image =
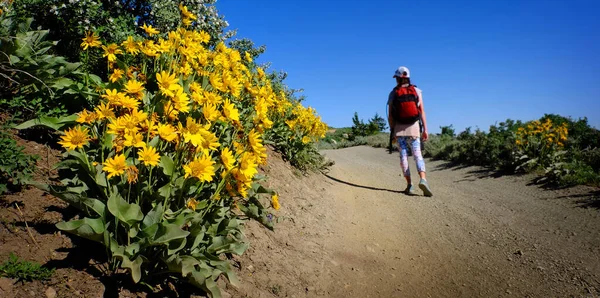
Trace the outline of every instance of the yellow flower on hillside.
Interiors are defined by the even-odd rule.
[[[218,111],[216,106],[212,104],[205,104],[202,108],[203,115],[207,121],[212,122],[218,120],[221,115],[222,114]]]
[[[109,80],[113,83],[114,83],[122,77],[125,72],[123,70],[116,68],[113,72],[109,78]]]
[[[123,41],[121,44],[125,49],[126,52],[134,55],[138,54],[140,52],[140,48],[138,42],[135,41],[132,36],[130,36],[126,39],[128,40]]]
[[[307,144],[311,141],[310,137],[306,136],[303,136],[301,141],[302,141],[303,144]]]
[[[205,44],[209,42],[210,40],[210,36],[207,32],[203,31],[200,31],[199,36],[199,40],[200,42]]]
[[[195,199],[194,198],[190,198],[186,204],[186,207],[195,211],[199,202]]]
[[[195,15],[188,10],[188,8],[180,3],[179,6],[179,8],[182,14],[185,18],[195,19],[196,17]]]
[[[95,113],[98,120],[107,119],[111,119],[115,117],[115,115],[113,109],[109,107],[109,105],[105,103],[100,103],[95,109]]]
[[[272,195],[271,199],[271,203],[272,207],[276,210],[278,210],[280,209],[280,205],[278,200],[278,196],[279,195],[276,194]]]
[[[262,142],[260,138],[261,137],[259,133],[253,129],[249,132],[248,137],[248,141],[253,151],[253,152],[258,153],[262,151],[263,147]]]
[[[116,55],[118,54],[122,54],[123,53],[121,49],[119,49],[118,45],[113,43],[114,44],[110,44],[107,46],[103,46],[101,47],[105,50],[104,51],[103,57],[107,57],[108,61],[111,62],[115,62],[117,59]]]
[[[123,145],[129,147],[143,148],[146,146],[143,135],[139,133],[131,132],[132,133],[125,134],[125,140]]]
[[[175,77],[175,74],[170,74],[166,71],[162,71],[158,74],[156,74],[156,78],[160,89],[162,93],[168,96],[173,97],[174,95],[173,91],[182,88],[178,83],[179,79]]]
[[[160,31],[154,28],[150,25],[148,25],[144,24],[144,25],[139,28],[142,28],[145,32],[147,35],[152,36],[160,33]]]
[[[151,40],[147,40],[142,44],[140,45],[140,49],[142,52],[144,54],[149,57],[158,57],[159,55],[158,50],[159,52],[159,49],[157,45]]]
[[[172,125],[159,123],[157,128],[159,136],[164,140],[168,142],[172,142],[173,141],[177,138],[178,134],[176,130]]]
[[[230,99],[226,99],[223,105],[223,113],[226,118],[232,121],[239,121],[239,112],[235,106],[228,100]]]
[[[223,165],[227,171],[231,170],[233,168],[235,161],[232,151],[228,148],[227,147],[222,150],[220,157]]]
[[[78,117],[76,121],[79,123],[84,123],[89,124],[95,121],[96,119],[96,114],[92,112],[91,114],[87,109],[84,109],[82,112],[78,113]]]
[[[179,87],[174,90],[174,94],[172,98],[173,106],[178,112],[187,113],[190,111],[190,106],[189,108],[190,101],[187,94],[183,89],[182,87]],[[178,85],[173,85],[176,86],[180,86]]]
[[[140,82],[134,79],[135,80],[128,80],[124,87],[127,94],[136,95],[143,92],[144,90],[144,85]]]
[[[89,143],[90,139],[88,135],[89,130],[79,125],[75,127],[66,131],[65,135],[61,136],[61,141],[57,142],[60,144],[66,149],[70,150],[74,150],[78,148],[82,148]]]
[[[143,164],[151,166],[157,166],[160,159],[160,155],[157,153],[155,148],[150,146],[144,146],[138,153],[138,160],[142,162]]]
[[[127,178],[127,182],[130,184],[137,182],[138,178],[139,171],[136,166],[132,165],[127,167],[126,172]]]
[[[204,156],[195,159],[191,162],[183,167],[185,173],[184,178],[192,177],[196,177],[202,182],[208,182],[212,181],[215,174],[214,161],[211,160],[209,156]]]
[[[98,35],[94,32],[89,32],[89,30],[86,34],[86,37],[82,39],[81,48],[82,46],[83,50],[88,50],[88,48],[95,47],[99,47],[103,44],[99,41],[99,39]]]
[[[206,92],[203,94],[206,100],[206,102],[212,104],[217,105],[222,103],[223,101],[223,97],[217,93],[213,92]]]
[[[125,155],[121,154],[120,154],[108,159],[103,163],[103,170],[108,173],[107,178],[110,178],[114,176],[123,174],[127,169],[126,159]]]
[[[250,178],[254,176],[254,175],[258,173],[257,169],[258,165],[253,155],[248,152],[244,152],[241,157],[240,161],[239,162],[239,169],[241,173],[242,174],[246,177]]]

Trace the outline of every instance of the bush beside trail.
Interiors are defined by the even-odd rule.
[[[590,126],[585,118],[577,120],[553,114],[547,114],[539,119],[527,122],[516,121],[509,119],[496,125],[491,125],[488,133],[478,129],[473,132],[468,128],[456,136],[451,126],[442,127],[442,134],[430,136],[430,140],[425,143],[425,155],[432,158],[451,161],[460,164],[477,165],[486,167],[506,173],[536,173],[539,177],[536,182],[563,187],[577,185],[600,185],[600,131]]]

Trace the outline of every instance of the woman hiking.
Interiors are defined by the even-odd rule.
[[[421,150],[421,137],[424,142],[428,139],[427,125],[422,96],[422,91],[411,84],[410,77],[410,72],[407,67],[401,66],[395,72],[393,78],[395,78],[397,85],[390,93],[388,99],[388,123],[398,143],[400,150],[400,164],[402,168],[403,174],[407,182],[407,186],[404,192],[409,195],[415,195],[416,193],[412,184],[408,160],[408,148],[411,148],[420,178],[418,186],[423,192],[425,196],[431,197],[433,194],[427,182],[425,164]],[[420,125],[420,124],[422,124],[422,131]]]

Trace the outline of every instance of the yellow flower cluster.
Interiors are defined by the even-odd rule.
[[[143,167],[154,167],[160,164],[161,157],[168,156],[178,165],[187,179],[196,178],[200,182],[217,183],[221,180],[229,195],[245,197],[259,165],[266,163],[267,153],[262,141],[265,130],[274,126],[270,116],[281,114],[292,105],[282,93],[276,94],[273,90],[272,84],[262,69],[251,70],[247,65],[252,60],[248,54],[244,57],[236,50],[219,43],[213,48],[208,45],[210,37],[207,33],[180,28],[167,34],[167,38],[151,37],[161,33],[150,26],[144,24],[142,28],[150,38],[136,41],[132,36],[122,43],[103,45],[95,33],[88,33],[80,45],[85,50],[96,47],[103,49],[111,71],[109,82],[100,92],[100,101],[93,111],[85,110],[78,114],[79,126],[65,131],[61,144],[68,150],[85,150],[91,140],[98,140],[105,145],[109,139],[110,153],[93,162],[100,163],[108,178],[126,175],[128,183],[134,183],[139,175],[148,175],[149,171],[142,171]],[[295,104],[293,113],[294,119],[288,123],[291,128],[299,127],[305,134],[308,142],[315,137],[325,135],[326,126],[316,115],[314,109]],[[123,62],[125,56],[140,58],[145,64],[127,66]],[[182,5],[182,17],[189,21],[196,18]],[[219,197],[218,188],[213,197]]]
[[[320,116],[317,116],[316,111],[311,107],[306,108],[299,103],[296,103],[293,108],[292,113],[292,119],[286,120],[286,124],[293,130],[298,130],[302,135],[302,142],[306,144],[324,137],[327,130],[327,125],[323,122],[321,120]]]
[[[516,145],[521,146],[527,146],[533,138],[544,145],[542,146],[548,147],[555,145],[559,147],[563,147],[568,135],[567,123],[563,123],[561,126],[554,125],[550,119],[546,119],[543,123],[538,120],[533,121],[529,123],[524,127],[519,127],[516,136]]]

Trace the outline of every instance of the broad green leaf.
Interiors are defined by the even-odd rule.
[[[109,211],[122,222],[126,224],[131,227],[134,223],[142,221],[143,217],[140,207],[136,204],[130,204],[125,201],[117,191],[116,185],[111,195],[108,200],[107,205]]]
[[[230,269],[232,268],[228,268],[228,270],[224,271],[224,272],[228,279],[231,285],[235,287],[239,287],[240,283],[237,277],[237,276],[233,270]]]
[[[150,226],[158,223],[161,221],[164,210],[163,209],[162,202],[157,204],[154,208],[147,213],[142,222],[142,229],[144,229]]]
[[[141,256],[139,256],[132,261],[131,260],[125,253],[121,254],[120,252],[118,253],[113,253],[113,256],[121,260],[121,267],[129,270],[134,283],[138,283],[141,279],[142,269],[141,271],[141,266],[143,262],[143,260]]]
[[[74,82],[73,80],[66,78],[60,78],[54,81],[53,82],[52,87],[58,89],[62,89],[66,87],[71,86]]]
[[[102,243],[103,235],[105,228],[103,220],[100,218],[95,218],[93,219],[88,217],[78,220],[74,220],[67,222],[60,222],[56,224],[56,227],[61,230],[71,233],[84,238]]]
[[[174,163],[170,156],[164,155],[161,158],[159,165],[162,169],[163,167],[163,173],[168,176],[172,176],[174,171]]]
[[[151,148],[152,147],[157,148],[160,140],[159,136],[154,137],[149,143],[148,141],[148,144]]]
[[[171,197],[172,193],[172,187],[168,182],[167,184],[161,187],[158,191],[159,195],[165,198],[167,198]]]
[[[187,238],[180,238],[182,239],[177,239],[169,242],[168,245],[167,253],[168,255],[172,255],[184,248],[187,242]]]
[[[209,278],[205,280],[205,288],[212,298],[222,298],[220,290],[216,282],[212,279]]]
[[[45,190],[52,195],[61,199],[73,206],[83,211],[88,215],[92,215],[91,210],[100,217],[104,218],[105,214],[106,205],[98,199],[93,198],[89,198],[81,194],[73,192],[69,192],[68,188],[64,188],[56,186],[49,186],[43,190]],[[60,189],[65,189],[65,191],[61,191]]]
[[[15,126],[15,129],[21,130],[36,126],[45,126],[55,130],[60,130],[64,125],[75,123],[78,116],[76,115],[71,115],[63,117],[60,118],[43,116],[37,119],[33,119],[20,124],[20,125]]]
[[[102,187],[108,187],[108,182],[106,176],[106,174],[101,169],[101,165],[99,165],[96,167],[96,171],[95,180],[97,184],[98,185]]]
[[[104,136],[102,144],[103,149],[112,149],[113,145],[113,140],[114,142],[115,137],[113,134],[107,133]]]
[[[153,242],[159,244],[164,244],[177,239],[186,238],[189,234],[189,232],[183,230],[178,226],[174,224],[160,224],[158,230],[156,233],[156,237]]]
[[[180,257],[181,270],[181,274],[185,277],[186,277],[191,273],[196,270],[195,266],[200,264],[202,262],[198,261],[195,257],[185,255]]]

